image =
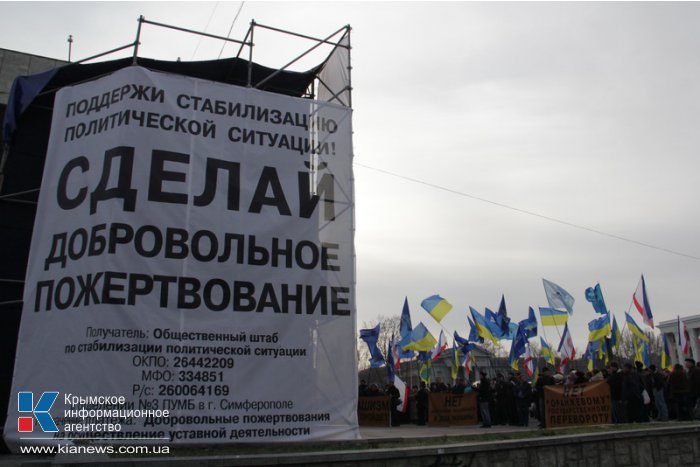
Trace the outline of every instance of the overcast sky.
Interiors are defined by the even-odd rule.
[[[696,295],[700,277],[700,221],[697,204],[700,192],[700,3],[402,3],[283,3],[245,2],[230,37],[242,39],[251,20],[317,37],[327,36],[344,25],[352,25],[352,63],[356,197],[357,304],[359,328],[380,316],[398,315],[407,295],[415,325],[421,320],[437,334],[439,327],[419,307],[420,300],[438,292],[456,307],[443,322],[446,328],[466,335],[466,306],[497,308],[504,293],[511,318],[525,319],[528,306],[547,306],[541,279],[546,278],[566,288],[577,299],[571,325],[577,346],[583,351],[587,333],[586,323],[596,316],[584,296],[585,288],[600,282],[607,304],[621,325],[642,272],[656,323],[698,313]],[[237,2],[128,3],[0,2],[0,47],[65,60],[68,34],[73,34],[74,60],[133,42],[139,14],[150,20],[226,36],[241,3]],[[143,31],[140,56],[164,59],[200,60],[218,58],[222,43],[151,27]],[[309,44],[256,30],[255,60],[266,66],[282,66]],[[635,244],[519,212],[374,170],[367,166],[607,233],[683,253],[691,258]],[[327,50],[298,64],[295,69],[307,69],[320,61]],[[237,49],[227,45],[222,56],[234,56]],[[547,329],[549,340],[557,344],[556,332]]]

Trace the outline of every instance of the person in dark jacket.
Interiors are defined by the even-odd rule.
[[[495,417],[494,424],[499,425],[504,425],[508,423],[508,401],[511,396],[512,398],[512,389],[505,380],[503,373],[497,373],[496,378],[493,396],[495,411]]]
[[[681,365],[676,363],[668,379],[668,387],[670,404],[673,408],[673,412],[675,413],[678,420],[690,420],[689,411],[687,406],[687,402],[689,391],[689,381]]]
[[[482,427],[487,428],[491,428],[491,423],[490,404],[492,397],[491,383],[487,376],[486,372],[482,370],[480,373],[480,381],[477,392],[477,397],[480,413],[482,420]]]
[[[420,381],[420,388],[416,395],[417,416],[418,418],[417,425],[422,426],[426,425],[426,421],[428,416],[428,406],[429,392],[424,381]]]
[[[699,398],[700,398],[700,369],[692,358],[685,358],[685,364],[687,371],[687,375],[689,383],[689,390],[687,398],[688,414],[691,420],[695,415],[695,408]]]
[[[532,389],[529,381],[521,375],[516,375],[517,382],[514,387],[514,396],[516,403],[518,416],[519,426],[529,426],[529,409],[532,398]]]
[[[539,428],[543,428],[546,427],[545,414],[544,391],[545,386],[556,385],[555,380],[551,373],[550,367],[544,366],[541,371],[539,378],[535,384],[537,412],[539,416]]]
[[[657,421],[668,421],[669,417],[668,409],[665,395],[666,379],[665,375],[657,370],[656,366],[652,364],[649,368],[650,372],[650,380],[657,417]]]
[[[391,419],[391,426],[400,426],[399,414],[398,407],[402,404],[401,398],[401,394],[394,384],[393,381],[389,381],[388,384],[387,393],[390,397]]]
[[[623,383],[625,378],[623,372],[619,368],[617,362],[610,362],[608,369],[608,377],[606,381],[610,387],[612,412],[612,422],[616,424],[625,423],[627,422],[626,402],[625,394],[624,393],[625,387]]]
[[[628,422],[640,422],[644,421],[644,408],[642,392],[643,388],[643,384],[640,376],[633,365],[629,363],[625,363],[623,366],[624,382],[625,390],[624,395],[627,406],[627,410]]]

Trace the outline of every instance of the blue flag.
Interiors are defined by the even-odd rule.
[[[573,314],[573,306],[575,299],[564,289],[560,286],[552,282],[542,278],[546,296],[551,309],[565,309],[569,314]]]
[[[484,342],[484,338],[479,336],[478,331],[474,323],[470,317],[467,317],[469,325],[470,325],[470,332],[468,337],[468,341],[473,342],[483,343]]]
[[[393,342],[393,337],[392,340],[388,342],[386,354],[387,358],[386,362],[387,374],[388,381],[394,382],[395,378],[395,363],[392,350]]]
[[[370,368],[377,368],[386,363],[377,345],[380,329],[380,324],[376,324],[375,328],[360,330],[360,337],[368,346],[370,354]]]
[[[511,348],[509,358],[509,366],[516,368],[518,368],[513,365],[516,364],[518,358],[526,352],[527,339],[520,326],[518,326]]]
[[[504,331],[499,322],[500,321],[496,314],[491,310],[489,308],[485,308],[485,312],[484,315],[485,319],[485,323],[489,329],[490,333],[498,339],[502,339],[506,335],[508,334],[508,328]]]
[[[414,357],[415,353],[413,350],[403,350],[403,347],[410,344],[412,328],[411,320],[408,303],[406,296],[404,303],[400,323],[400,332],[399,355],[401,359],[410,359]]]
[[[509,327],[510,319],[507,315],[505,300],[503,293],[502,298],[500,303],[498,312],[496,316],[497,322],[503,334],[509,334]]]
[[[519,325],[513,322],[510,322],[508,332],[503,334],[500,338],[500,339],[505,340],[512,340],[515,338],[517,330]]]
[[[594,286],[595,287],[590,287],[585,290],[585,296],[586,300],[590,302],[597,313],[603,314],[607,314],[608,312],[607,308],[604,301],[601,288],[599,283]]]
[[[538,336],[538,330],[536,316],[534,311],[532,307],[529,307],[528,318],[517,323],[527,339]]]
[[[470,351],[476,348],[476,345],[463,338],[454,330],[453,338],[454,336],[455,346],[459,347],[460,352],[465,355]]]

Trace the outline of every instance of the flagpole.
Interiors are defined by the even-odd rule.
[[[618,347],[621,351],[624,338],[624,333],[627,328],[628,328],[628,324],[627,317],[625,317],[625,322],[622,329],[620,333],[620,344]],[[619,350],[617,358],[621,358],[621,355]],[[626,313],[629,314],[629,311]]]
[[[554,371],[556,372],[558,367],[557,368],[557,364],[556,360],[557,356],[555,355],[554,354],[554,349],[549,341],[548,337],[546,333],[546,328],[549,327],[542,324],[542,326],[543,332],[545,336],[545,340],[550,347],[554,361],[553,362]],[[555,329],[556,327],[559,337],[559,341],[561,344],[561,334],[560,334],[558,329],[558,325],[555,324]],[[542,321],[542,317],[540,312],[540,321]],[[567,320],[568,322],[568,317]]]
[[[555,321],[555,328],[557,332],[559,339],[560,343],[561,342],[562,336],[559,330],[558,325]],[[565,311],[563,310],[559,310],[555,309],[555,310],[560,311]],[[568,316],[567,318],[567,323],[568,321]],[[567,313],[568,315],[568,312]]]

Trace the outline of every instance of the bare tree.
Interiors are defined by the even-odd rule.
[[[622,362],[628,362],[632,363],[637,360],[634,343],[635,337],[641,346],[640,339],[631,332],[623,332],[618,349],[612,351],[613,359]],[[646,344],[648,347],[647,351],[649,359],[649,363],[659,366],[661,361],[661,353],[663,344],[660,338],[655,335],[653,331],[644,331],[644,335],[646,336],[648,341]]]

